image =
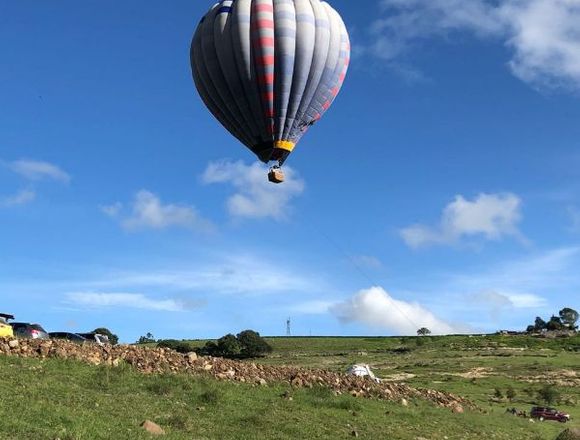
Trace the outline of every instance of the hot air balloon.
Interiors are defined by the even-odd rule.
[[[276,165],[270,169],[269,180],[280,184],[284,179],[281,167],[307,130],[324,115],[339,93],[347,72],[350,58],[350,44],[347,30],[341,17],[328,3],[318,0],[223,0],[214,5],[199,23],[191,45],[191,65],[195,85],[203,102],[218,121],[264,163],[276,161]]]

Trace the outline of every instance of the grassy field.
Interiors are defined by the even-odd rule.
[[[537,400],[535,392],[542,384],[552,381],[561,384],[556,388],[568,402],[557,406],[570,412],[573,418],[571,426],[579,426],[580,410],[575,404],[580,397],[580,338],[552,340],[519,337],[447,338],[415,338],[269,338],[275,350],[272,356],[260,361],[269,364],[291,364],[342,370],[354,362],[368,363],[380,377],[402,379],[414,386],[446,390],[471,398],[484,411],[460,414],[417,400],[405,405],[333,395],[326,389],[292,390],[284,385],[260,387],[241,384],[218,382],[202,377],[174,376],[142,376],[123,366],[115,368],[95,367],[70,361],[50,360],[42,361],[0,357],[0,439],[76,440],[87,439],[150,439],[138,426],[145,418],[155,421],[166,430],[168,439],[327,439],[352,438],[354,430],[361,439],[493,439],[552,440],[565,426],[555,422],[534,423],[505,414],[505,408],[513,406],[528,410]],[[496,387],[505,392],[510,385],[517,392],[513,402],[491,400]],[[292,401],[282,396],[287,390],[291,393]]]

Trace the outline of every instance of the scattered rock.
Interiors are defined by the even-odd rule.
[[[354,429],[351,433],[351,436],[355,437],[359,437],[359,435],[357,431],[355,430]]]
[[[456,414],[460,414],[464,413],[464,409],[461,405],[457,404],[452,408],[452,412]]]
[[[150,420],[145,420],[140,426],[149,433],[153,435],[165,435],[165,431],[158,425]]]
[[[571,429],[567,429],[560,434],[556,439],[557,440],[580,440],[580,428],[569,428]]]
[[[0,339],[0,353],[16,357],[72,359],[97,365],[117,366],[123,363],[144,374],[160,374],[175,373],[196,375],[207,374],[219,380],[264,385],[273,383],[290,385],[294,388],[311,388],[315,386],[328,387],[335,396],[348,394],[360,398],[373,398],[397,402],[404,406],[409,406],[411,399],[418,398],[429,401],[439,406],[448,408],[453,411],[476,408],[472,402],[452,394],[440,391],[424,389],[416,389],[399,382],[385,382],[379,383],[363,378],[332,371],[289,366],[258,365],[254,363],[211,357],[199,357],[194,353],[182,354],[169,349],[124,345],[102,347],[90,344],[79,345],[66,341],[54,340],[50,341],[32,340]]]

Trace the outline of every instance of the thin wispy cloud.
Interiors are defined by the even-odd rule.
[[[58,181],[64,183],[68,183],[71,179],[70,175],[56,165],[48,162],[33,160],[23,159],[7,163],[8,167],[14,172],[31,181],[50,180]]]
[[[407,245],[413,248],[418,248],[436,245],[452,245],[460,243],[462,239],[476,238],[498,241],[509,235],[525,242],[523,236],[519,230],[518,225],[522,218],[521,209],[521,200],[516,195],[508,193],[506,194],[480,194],[472,201],[466,199],[461,195],[456,196],[455,200],[445,207],[439,224],[435,226],[427,226],[420,224],[412,225],[401,230],[400,234]]]
[[[367,255],[356,255],[351,257],[354,264],[363,268],[372,269],[379,269],[383,268],[383,264],[381,260],[375,256]]]
[[[407,335],[415,335],[417,330],[422,327],[427,327],[433,334],[447,334],[462,333],[468,331],[468,326],[451,324],[435,316],[430,310],[418,303],[411,302],[395,299],[381,287],[374,287],[357,292],[352,298],[334,305],[329,309],[342,323],[358,323],[379,330],[386,330],[394,334]]]
[[[184,301],[173,299],[158,299],[149,297],[143,294],[135,293],[115,293],[93,292],[75,292],[67,294],[67,301],[76,306],[91,308],[140,309],[155,311],[178,312],[182,312],[190,309],[192,305]]]
[[[580,89],[580,36],[577,31],[580,20],[580,4],[574,0],[388,0],[381,0],[383,16],[373,22],[369,29],[372,42],[364,51],[396,66],[428,38],[448,38],[459,33],[467,33],[482,39],[493,40],[510,48],[512,52],[508,65],[514,75],[533,86],[556,88],[562,87]]]
[[[571,223],[570,228],[571,231],[576,233],[580,233],[580,209],[574,206],[572,206],[568,208],[568,212],[570,219]]]
[[[125,211],[122,204],[118,202],[111,205],[100,207],[101,211],[111,218],[118,220],[123,228],[129,231],[137,231],[147,229],[155,229],[160,230],[174,227],[185,228],[207,233],[215,230],[214,225],[208,220],[202,217],[194,206],[182,204],[164,204],[159,197],[151,192],[145,190],[141,190],[135,194],[135,198],[129,208]]]
[[[293,305],[287,308],[288,312],[297,314],[302,315],[323,315],[328,314],[331,308],[337,304],[336,301],[312,300],[314,301],[307,301]]]
[[[14,194],[10,196],[5,197],[4,199],[0,199],[0,206],[7,207],[12,207],[25,205],[30,203],[36,199],[36,195],[35,191],[27,189],[23,189]]]
[[[289,166],[285,168],[286,181],[281,185],[270,184],[266,178],[267,168],[259,163],[248,165],[242,162],[220,161],[222,162],[213,162],[209,164],[202,176],[203,184],[227,184],[233,187],[234,192],[226,201],[227,210],[232,217],[253,219],[270,218],[277,220],[283,220],[287,218],[291,209],[291,201],[304,192],[305,184]]]
[[[108,273],[100,279],[91,280],[86,285],[96,288],[125,288],[140,289],[153,287],[170,291],[191,291],[216,294],[253,296],[258,295],[272,295],[291,292],[318,292],[328,287],[325,283],[315,275],[310,275],[304,271],[293,268],[285,268],[273,262],[247,254],[243,255],[231,255],[212,263],[200,261],[190,262],[190,268],[153,269],[149,268],[138,271],[114,271]]]
[[[450,275],[447,281],[446,289],[464,293],[484,291],[509,292],[513,295],[520,294],[533,294],[541,296],[541,292],[549,292],[555,290],[569,289],[572,291],[580,287],[580,278],[577,273],[580,262],[580,248],[576,247],[556,249],[511,261],[502,261],[490,268],[472,272]]]

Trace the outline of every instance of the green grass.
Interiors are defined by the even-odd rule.
[[[534,391],[542,386],[543,382],[532,384],[524,380],[532,376],[558,375],[563,369],[579,372],[578,339],[543,341],[498,337],[478,338],[449,337],[425,339],[419,346],[415,339],[387,338],[271,338],[275,350],[272,356],[258,361],[269,364],[293,364],[341,370],[353,362],[369,363],[379,375],[405,374],[414,376],[405,381],[411,385],[448,391],[473,399],[483,410],[458,414],[420,400],[412,400],[407,408],[397,403],[335,396],[326,388],[296,390],[284,385],[260,386],[216,381],[207,377],[174,375],[144,376],[123,365],[116,368],[89,366],[72,361],[23,359],[0,357],[0,439],[51,440],[149,439],[138,425],[146,419],[154,420],[166,430],[169,439],[347,439],[355,429],[360,438],[414,440],[418,437],[434,440],[461,439],[552,440],[565,426],[554,422],[534,423],[505,414],[505,408],[513,406],[528,410],[537,401]],[[511,385],[518,394],[513,402],[494,402],[490,400],[496,387],[506,391]],[[559,386],[557,390],[578,403],[580,392],[577,386]],[[458,376],[476,368],[487,368],[491,375],[474,379]],[[573,416],[572,426],[579,426],[580,414],[578,405],[555,405],[569,411]]]

